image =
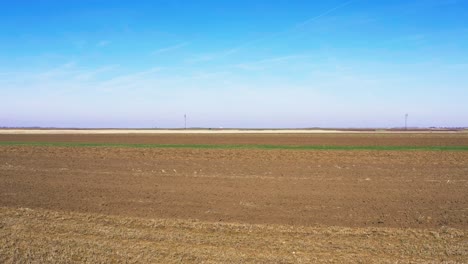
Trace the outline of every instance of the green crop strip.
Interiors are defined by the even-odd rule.
[[[115,143],[78,143],[46,142],[0,142],[0,146],[40,146],[63,147],[110,147],[133,148],[168,148],[191,149],[253,149],[276,150],[363,150],[367,151],[371,150],[380,151],[468,151],[468,146],[334,146],[312,145],[302,145],[298,146],[290,145],[257,145],[253,144],[249,145],[221,145],[199,144],[137,144]]]

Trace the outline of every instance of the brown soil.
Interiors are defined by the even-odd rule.
[[[468,151],[320,151],[235,149],[158,149],[99,147],[0,146],[0,262],[23,262],[27,260],[41,262],[200,262],[294,262],[343,261],[392,263],[406,261],[467,261],[468,243]],[[467,145],[466,135],[419,135],[378,135],[275,135],[181,135],[121,136],[73,135],[49,137],[39,136],[2,136],[0,140],[15,141],[108,142],[137,143],[297,144],[402,145]]]
[[[301,225],[332,225],[356,227],[380,226],[393,227],[436,227],[445,226],[468,228],[468,152],[378,151],[325,151],[162,149],[44,147],[17,146],[2,146],[0,150],[0,206],[40,208],[155,218],[188,218],[212,221]]]

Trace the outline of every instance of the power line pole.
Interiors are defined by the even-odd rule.
[[[186,114],[184,114],[184,129],[188,128],[186,126]]]
[[[408,115],[406,112],[405,117],[405,130],[407,130],[407,123]]]

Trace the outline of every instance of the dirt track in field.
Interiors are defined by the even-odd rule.
[[[437,228],[444,226],[464,229],[468,228],[468,152],[392,151],[320,151],[274,150],[159,149],[52,147],[28,146],[1,146],[0,151],[0,206],[38,208],[53,210],[155,218],[199,219],[204,221],[311,226]],[[250,144],[395,145],[468,145],[466,135],[296,135],[202,135],[100,136],[96,135],[62,136],[1,135],[1,141],[30,141],[130,143]]]

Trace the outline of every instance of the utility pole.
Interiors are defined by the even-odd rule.
[[[408,115],[406,112],[405,117],[405,130],[407,130],[407,123]]]
[[[188,128],[186,126],[186,114],[184,114],[184,129]]]

